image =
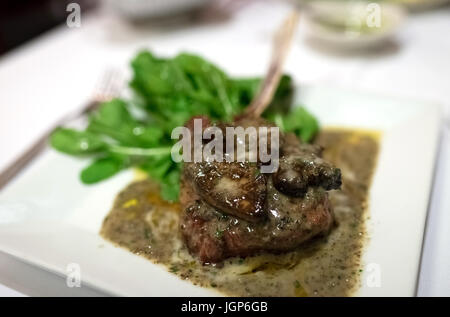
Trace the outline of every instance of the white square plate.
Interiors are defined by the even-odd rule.
[[[5,188],[0,194],[0,250],[61,275],[67,275],[68,264],[75,263],[80,266],[82,282],[112,294],[134,296],[198,296],[221,295],[214,291],[198,287],[180,279],[163,268],[125,250],[113,246],[98,235],[103,219],[107,214],[117,193],[133,180],[133,171],[128,171],[98,185],[88,186],[81,184],[78,177],[79,171],[87,162],[47,150]],[[362,257],[366,267],[362,276],[362,285],[356,296],[411,296],[415,294],[426,217],[440,130],[440,109],[437,105],[388,98],[322,87],[301,87],[298,100],[317,116],[323,125],[374,129],[382,132],[381,150],[370,194],[370,217],[368,228],[370,240]],[[380,283],[370,283],[374,273],[380,278]]]

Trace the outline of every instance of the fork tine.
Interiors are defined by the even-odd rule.
[[[99,82],[96,87],[94,91],[94,99],[97,101],[105,101],[110,99],[118,95],[119,95],[122,84],[121,74],[118,70],[114,69],[108,69],[104,74]]]
[[[75,115],[75,117],[88,113],[94,110],[102,103],[110,100],[114,98],[119,96],[123,85],[123,78],[121,72],[116,69],[109,69],[105,71],[99,82],[97,82],[96,86],[93,92],[92,99],[82,110],[81,113]]]

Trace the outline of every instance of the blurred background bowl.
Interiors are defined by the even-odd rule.
[[[193,11],[208,4],[212,0],[108,0],[108,4],[114,9],[122,15],[128,18],[137,20],[140,19],[179,14],[184,12]]]
[[[304,20],[305,26],[305,34],[307,39],[314,42],[331,47],[342,49],[363,49],[370,48],[381,45],[387,40],[391,38],[403,23],[407,15],[406,11],[402,6],[385,2],[377,3],[366,1],[335,1],[320,0],[308,2],[305,8]],[[374,13],[379,8],[380,16],[379,25],[375,25],[369,24]]]

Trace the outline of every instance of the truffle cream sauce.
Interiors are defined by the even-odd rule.
[[[157,186],[148,180],[136,181],[123,190],[116,198],[113,208],[105,219],[101,231],[101,235],[114,243],[165,267],[174,274],[197,285],[212,288],[226,295],[239,296],[350,296],[360,287],[360,278],[363,268],[361,257],[365,243],[367,239],[365,222],[369,215],[367,211],[368,193],[379,150],[379,135],[375,132],[329,128],[322,131],[315,140],[325,148],[323,156],[342,170],[343,184],[342,189],[329,192],[334,209],[336,225],[328,236],[317,238],[300,246],[297,250],[283,254],[264,254],[243,258],[231,258],[218,265],[203,265],[191,256],[183,244],[179,232],[180,205],[164,202],[159,198]]]

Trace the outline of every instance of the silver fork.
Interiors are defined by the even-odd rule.
[[[123,79],[119,71],[111,69],[105,72],[94,90],[91,100],[82,107],[58,120],[54,126],[49,129],[42,135],[24,152],[13,162],[5,169],[0,174],[0,190],[36,157],[47,147],[49,137],[54,129],[67,124],[74,120],[79,118],[96,109],[102,102],[107,101],[119,95],[121,89],[123,85]]]

